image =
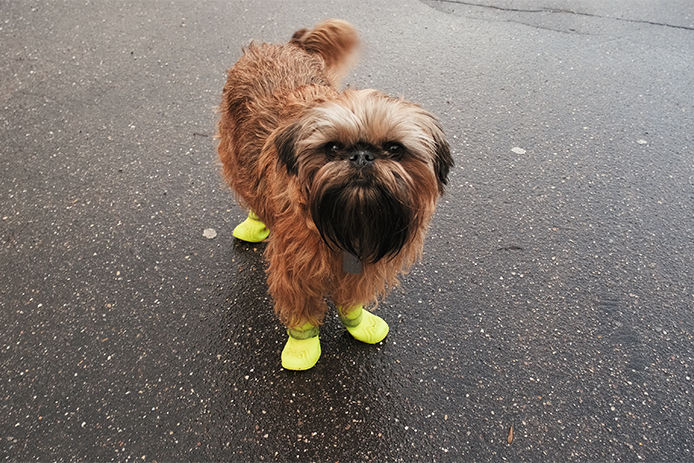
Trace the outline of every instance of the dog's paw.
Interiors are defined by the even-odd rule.
[[[318,336],[311,337],[306,339],[297,339],[290,336],[281,354],[282,365],[285,369],[301,371],[310,369],[316,364],[321,354],[320,342]]]
[[[249,214],[248,218],[238,225],[232,232],[233,236],[239,239],[247,242],[256,243],[261,242],[267,238],[269,234],[269,230],[263,222],[251,211]]]
[[[346,323],[345,326],[349,333],[356,339],[362,342],[370,344],[375,344],[381,342],[387,335],[389,331],[389,326],[382,318],[370,312],[363,310],[361,316],[361,320],[356,326],[350,326]]]

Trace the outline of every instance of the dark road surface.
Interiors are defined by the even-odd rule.
[[[690,1],[533,1],[321,2],[1,1],[0,10],[0,461],[440,461],[616,461],[685,462],[694,460],[694,6]],[[377,88],[418,102],[441,118],[457,163],[432,225],[422,260],[377,310],[392,328],[386,341],[374,347],[352,341],[333,314],[322,331],[323,356],[315,368],[302,374],[283,371],[278,358],[286,336],[273,313],[264,278],[263,246],[237,243],[230,233],[244,215],[220,177],[214,142],[215,110],[228,69],[250,40],[281,41],[327,17],[346,18],[360,30],[365,47],[361,62],[345,81],[353,86]],[[202,236],[207,228],[216,230],[216,238]]]

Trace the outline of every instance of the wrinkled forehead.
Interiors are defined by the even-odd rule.
[[[390,97],[373,90],[348,91],[337,99],[323,104],[313,109],[310,115],[309,124],[312,137],[317,141],[338,141],[347,146],[360,142],[367,142],[374,145],[379,145],[391,141],[398,141],[410,149],[417,150],[430,146],[433,142],[422,125],[426,123],[426,114],[420,107],[401,99]]]

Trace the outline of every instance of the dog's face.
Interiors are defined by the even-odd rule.
[[[437,120],[429,113],[414,104],[387,96],[374,90],[347,91],[335,99],[312,108],[298,120],[278,130],[273,139],[281,163],[290,175],[296,175],[309,207],[312,218],[327,245],[350,253],[369,263],[396,255],[421,227],[432,213],[436,199],[442,193],[453,160]]]

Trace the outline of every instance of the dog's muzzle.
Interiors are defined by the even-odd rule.
[[[368,166],[372,164],[376,157],[371,151],[366,150],[362,149],[358,149],[350,153],[349,160],[352,165],[360,169]]]

